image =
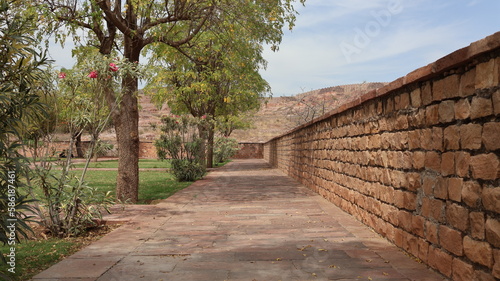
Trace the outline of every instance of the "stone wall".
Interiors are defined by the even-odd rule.
[[[238,153],[231,158],[235,159],[260,159],[264,158],[263,154],[264,144],[262,143],[239,143],[239,148]]]
[[[142,158],[153,159],[157,158],[156,149],[153,142],[147,141],[141,141],[139,144],[139,157]],[[58,156],[63,150],[68,150],[69,146],[69,141],[55,141],[50,144],[48,153],[53,155],[48,156]],[[108,139],[107,143],[113,144],[113,149],[105,153],[102,157],[113,158],[118,157],[118,154],[116,141],[109,141]],[[82,147],[84,154],[89,146],[90,141],[82,141]],[[28,149],[25,156],[31,157],[33,152]],[[73,155],[76,156],[76,148],[77,147],[73,146]]]
[[[401,248],[453,280],[492,280],[500,278],[500,49],[500,33],[497,33],[414,71],[378,90],[372,91],[324,116],[265,143],[264,156],[269,162],[351,214]]]

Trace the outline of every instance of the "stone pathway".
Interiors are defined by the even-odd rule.
[[[235,160],[224,167],[213,171],[203,179],[155,206],[132,207],[128,222],[103,238],[34,277],[35,281],[50,280],[107,280],[162,280],[203,281],[222,280],[382,280],[446,280],[443,276],[430,270],[426,266],[415,261],[340,209],[277,170],[271,168],[262,160]],[[108,219],[123,220],[119,215],[114,215]]]

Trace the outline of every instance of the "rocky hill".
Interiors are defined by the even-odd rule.
[[[311,91],[293,96],[268,98],[263,101],[260,109],[250,118],[253,124],[252,129],[242,130],[235,130],[231,136],[237,139],[241,142],[264,142],[274,137],[292,129],[297,126],[320,116],[328,112],[345,103],[357,98],[362,94],[385,85],[385,83],[364,83],[357,84],[337,86]],[[153,131],[150,124],[159,122],[162,115],[171,113],[166,105],[159,110],[151,101],[151,97],[146,95],[140,94],[140,110],[139,131],[141,141],[153,141],[156,137],[156,132]],[[106,140],[114,141],[115,137],[114,130],[109,130],[100,137]]]
[[[262,104],[260,109],[251,119],[253,123],[253,128],[246,130],[237,130],[233,132],[232,136],[242,142],[264,142],[276,136],[286,132],[298,126],[322,115],[344,104],[357,98],[361,95],[369,91],[381,87],[387,83],[363,83],[361,84],[356,84],[337,86],[316,90],[288,97],[278,97],[265,100]]]

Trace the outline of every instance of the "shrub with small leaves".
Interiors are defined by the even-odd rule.
[[[173,159],[171,163],[172,167],[172,171],[174,175],[178,181],[194,181],[200,179],[205,173],[205,169],[199,162],[193,161],[186,159]]]
[[[220,138],[216,138],[214,145],[214,159],[215,163],[222,163],[228,160],[233,156],[235,155],[239,148],[238,146],[238,142],[236,139],[232,138],[222,137],[218,137]]]
[[[205,168],[201,163],[204,147],[204,143],[203,139],[199,137],[199,133],[198,129],[202,120],[194,117],[185,115],[181,116],[174,115],[172,116],[166,116],[162,117],[162,122],[159,128],[161,132],[160,138],[155,141],[155,146],[157,150],[158,159],[172,159],[172,172],[179,181],[193,181],[202,177],[205,172]]]

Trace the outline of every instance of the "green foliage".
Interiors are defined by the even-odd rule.
[[[95,225],[94,219],[101,217],[101,212],[106,209],[112,202],[109,192],[105,194],[100,193],[83,181],[83,177],[79,178],[68,172],[68,167],[64,165],[62,170],[54,170],[54,165],[48,162],[47,164],[34,170],[35,175],[33,181],[35,185],[41,188],[43,194],[39,200],[43,203],[38,211],[42,224],[54,235],[58,237],[64,237],[81,235],[86,229]]]
[[[23,16],[19,11],[11,8],[14,2],[0,0],[0,134],[0,242],[13,247],[18,243],[22,237],[26,237],[30,229],[26,222],[30,219],[25,213],[31,211],[30,200],[19,192],[25,185],[18,179],[28,170],[27,159],[21,156],[18,150],[22,148],[21,138],[27,121],[42,117],[45,111],[36,92],[37,82],[44,81],[44,72],[42,68],[47,62],[43,54],[34,49],[36,42],[31,35],[35,27],[33,22]],[[1,261],[6,262],[4,256],[0,253]]]
[[[172,172],[178,181],[184,182],[187,181],[195,181],[203,177],[206,171],[205,167],[198,162],[193,160],[185,159],[172,159]]]
[[[173,173],[179,181],[193,181],[202,177],[205,172],[205,167],[201,165],[200,161],[204,152],[203,140],[199,136],[199,128],[203,126],[206,122],[202,119],[192,117],[187,115],[181,116],[163,116],[161,124],[159,128],[161,132],[159,139],[155,141],[155,146],[157,150],[158,159],[172,159],[172,169]]]
[[[159,159],[186,159],[195,161],[198,160],[202,151],[202,141],[199,136],[198,130],[198,126],[201,126],[201,121],[197,118],[191,117],[187,115],[179,116],[176,115],[172,116],[163,116],[161,120],[161,125],[158,127],[161,133],[159,139],[155,140],[155,145]]]
[[[40,156],[39,161],[34,163],[35,167],[32,176],[29,180],[35,185],[41,188],[42,193],[35,197],[40,201],[37,212],[41,219],[41,223],[54,235],[60,237],[75,236],[84,233],[86,229],[94,225],[94,219],[100,217],[101,213],[111,202],[111,193],[102,194],[87,184],[85,178],[87,170],[91,157],[104,151],[110,147],[99,141],[99,134],[108,126],[111,113],[117,106],[115,101],[115,107],[108,108],[105,104],[106,98],[106,92],[117,85],[116,80],[120,75],[126,75],[135,69],[125,62],[103,56],[89,48],[87,53],[79,57],[79,61],[73,69],[61,71],[58,75],[59,92],[57,96],[56,111],[58,120],[64,125],[71,138],[68,147],[65,160],[59,170],[55,169],[53,163],[44,159],[51,154],[46,150],[44,155]],[[86,130],[91,136],[91,142],[86,154],[86,163],[78,178],[70,172],[72,150],[76,136],[81,135]],[[47,145],[53,140],[50,134],[43,140]],[[112,97],[118,96],[113,93]],[[30,194],[36,195],[34,191]]]
[[[224,137],[220,137],[215,139],[214,146],[214,161],[217,163],[222,163],[228,160],[233,156],[235,155],[239,148],[237,139]]]

